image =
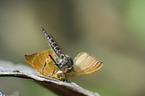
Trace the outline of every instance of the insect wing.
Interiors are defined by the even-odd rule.
[[[74,68],[74,72],[68,73],[67,72],[67,76],[72,77],[76,76],[80,76],[90,74],[95,72],[100,69],[103,65],[103,62],[101,62],[97,60],[93,57],[85,52],[81,52],[83,53],[80,53],[75,57],[73,66]]]
[[[37,54],[38,53],[35,53],[31,55],[25,55],[25,58],[28,63],[34,68],[35,68],[34,64],[32,62],[34,58]]]
[[[32,54],[33,55],[25,55],[25,58],[28,63],[34,68],[38,71],[38,73],[42,75],[47,76],[48,76],[52,75],[54,70],[58,69],[48,55],[50,54],[53,58],[54,57],[53,54],[54,53],[50,50],[45,50],[47,51],[44,51]],[[42,71],[43,67],[44,67],[43,74],[42,73]],[[44,66],[45,65],[45,68]]]

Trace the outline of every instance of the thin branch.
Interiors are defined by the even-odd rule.
[[[0,77],[17,77],[30,80],[34,80],[34,81],[50,90],[59,95],[67,96],[65,95],[72,96],[101,96],[98,93],[94,93],[87,90],[81,87],[73,82],[64,82],[53,78],[41,76],[38,74],[36,70],[23,64],[18,64],[16,65],[10,62],[0,60]]]

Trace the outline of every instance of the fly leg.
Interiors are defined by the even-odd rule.
[[[44,69],[46,65],[46,61],[42,69],[42,73],[44,76]]]
[[[57,63],[56,62],[53,57],[49,54],[48,56],[51,58],[55,65],[59,68],[59,64]]]
[[[48,77],[52,77],[53,75],[56,71],[54,69],[53,73]]]
[[[64,73],[65,77],[64,81],[69,82],[70,81],[68,75],[67,77],[66,73]]]
[[[57,65],[58,65],[50,54],[48,56],[50,57],[57,67]],[[46,65],[46,61],[42,69],[42,75],[44,75],[44,69]],[[51,75],[50,76],[51,78],[54,73],[55,73],[55,69]]]
[[[52,56],[50,54],[47,56],[49,56],[57,67],[58,67],[58,65]],[[52,74],[49,76],[52,77],[53,75],[56,71],[55,69]]]
[[[68,69],[67,67],[64,72],[65,77],[64,81],[69,82],[70,81],[69,78],[66,73],[67,73]]]

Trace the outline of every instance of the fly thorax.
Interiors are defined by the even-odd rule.
[[[61,59],[60,60],[59,65],[60,63],[59,67],[64,70],[68,69],[67,70],[67,73],[69,73],[73,71],[73,66],[72,68],[73,62],[73,61],[68,55],[64,55],[66,56]]]
[[[59,62],[60,66],[59,64],[60,68],[64,69],[67,64],[68,61],[66,57],[63,57],[63,59],[60,59]]]

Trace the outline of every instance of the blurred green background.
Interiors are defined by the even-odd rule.
[[[45,36],[41,30],[39,25],[41,25],[49,32],[53,35],[58,42],[62,49],[73,58],[80,52],[85,51],[94,56],[100,60],[104,62],[104,66],[98,71],[92,74],[85,76],[70,78],[72,82],[74,82],[83,87],[91,91],[96,92],[103,96],[145,96],[145,30],[145,0],[0,0],[0,59],[3,60],[10,61],[16,64],[20,63],[28,65],[24,58],[24,54],[30,54],[32,53],[49,49],[49,47]],[[57,96],[55,94],[32,81],[16,78],[0,78],[0,89],[4,94],[9,95],[16,91],[20,96]]]

